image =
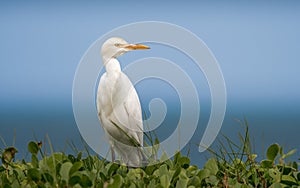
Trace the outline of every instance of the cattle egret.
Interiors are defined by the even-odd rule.
[[[142,163],[143,155],[141,148],[143,145],[143,128],[142,115],[140,103],[137,93],[130,80],[121,70],[119,61],[116,59],[121,55],[132,50],[149,49],[149,47],[141,44],[130,44],[120,38],[113,37],[109,39],[102,45],[101,52],[102,58],[106,71],[102,76],[99,83],[97,94],[97,105],[98,115],[101,125],[105,131],[105,132],[108,137],[111,148],[112,160],[115,160],[114,150],[121,158],[121,160],[129,166],[138,166]]]

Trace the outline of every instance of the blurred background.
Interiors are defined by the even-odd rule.
[[[255,146],[255,152],[262,155],[269,144],[276,142],[284,146],[285,150],[299,148],[300,139],[298,135],[300,131],[300,59],[299,54],[300,34],[300,1],[244,2],[233,1],[225,2],[217,1],[213,2],[203,1],[197,2],[155,1],[99,2],[67,1],[63,2],[55,1],[48,2],[34,1],[1,1],[0,8],[0,135],[7,145],[15,145],[19,151],[18,157],[27,156],[27,142],[32,139],[44,140],[46,134],[48,134],[56,150],[69,151],[66,141],[71,140],[81,148],[82,142],[74,118],[72,108],[72,84],[76,69],[84,53],[95,40],[111,30],[122,25],[140,21],[160,21],[169,22],[183,27],[194,33],[205,42],[216,58],[223,72],[227,90],[227,112],[221,132],[238,142],[238,132],[244,129],[236,120],[246,118],[249,122],[251,137]],[[193,80],[200,96],[201,112],[198,128],[190,144],[185,148],[184,152],[191,150],[192,163],[202,165],[205,157],[208,153],[197,153],[198,147],[210,113],[209,89],[202,72],[193,72],[193,64],[185,64],[183,57],[166,47],[153,44],[151,52],[132,53],[120,58],[123,67],[137,58],[155,56],[171,59],[186,70]],[[168,107],[168,113],[162,127],[157,130],[162,140],[174,129],[167,128],[176,126],[180,110],[180,105],[176,91],[166,84],[157,80],[147,79],[136,86],[145,112],[149,115],[148,104],[153,97],[159,97],[165,100]],[[299,159],[299,151],[292,158]],[[0,143],[2,148],[5,143]]]

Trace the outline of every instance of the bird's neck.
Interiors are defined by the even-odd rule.
[[[105,65],[106,70],[107,74],[112,74],[121,72],[121,69],[120,64],[118,60],[114,58],[111,58]]]

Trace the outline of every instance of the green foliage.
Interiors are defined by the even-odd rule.
[[[75,155],[66,155],[62,153],[53,153],[49,155],[41,152],[41,143],[29,142],[28,146],[28,150],[31,155],[31,161],[14,161],[14,155],[17,150],[12,147],[1,149],[2,166],[0,166],[0,187],[89,187],[98,187],[115,188],[128,187],[132,188],[143,187],[152,188],[163,187],[180,188],[187,187],[191,188],[202,187],[237,187],[241,188],[262,187],[280,188],[287,187],[300,187],[300,175],[297,162],[285,162],[286,158],[295,153],[295,149],[284,154],[283,148],[277,144],[273,144],[266,150],[266,158],[260,161],[256,161],[257,155],[252,152],[248,131],[248,127],[246,126],[245,135],[240,135],[241,141],[241,145],[237,144],[225,136],[217,152],[210,150],[213,155],[206,163],[202,169],[190,164],[190,159],[178,152],[174,155],[173,159],[168,159],[167,155],[163,154],[159,164],[137,168],[128,168],[127,166],[108,162],[95,156],[88,155],[84,157],[83,153],[79,152]]]
[[[267,150],[267,155],[266,153],[268,160],[273,161],[274,161],[279,152],[280,148],[281,147],[277,144],[272,144]]]
[[[37,154],[39,150],[38,144],[35,142],[32,141],[28,143],[28,151],[32,154]]]
[[[216,186],[216,181],[219,180],[217,186],[226,187],[285,187],[300,186],[300,180],[298,176],[299,172],[297,162],[284,163],[284,159],[296,152],[296,150],[291,150],[285,154],[282,147],[277,144],[273,144],[268,147],[266,153],[267,158],[260,161],[256,161],[257,154],[252,153],[247,120],[242,124],[245,128],[245,132],[244,135],[240,134],[240,138],[241,144],[236,144],[229,137],[224,136],[224,140],[219,141],[220,145],[218,152],[210,150],[217,162],[211,162],[215,159],[209,159],[203,170],[200,171],[199,177],[204,178],[207,185],[212,187]],[[214,180],[216,176],[217,180]]]

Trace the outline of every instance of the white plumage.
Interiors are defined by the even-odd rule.
[[[114,37],[109,39],[102,45],[101,52],[102,58],[106,71],[102,76],[98,87],[97,98],[97,105],[99,120],[109,139],[112,151],[112,160],[114,160],[114,149],[119,155],[124,163],[130,166],[139,166],[142,161],[142,157],[141,148],[137,147],[138,146],[143,147],[143,130],[142,115],[140,103],[137,93],[130,80],[121,70],[119,61],[115,58],[131,50],[144,49],[149,49],[149,47],[141,44],[129,44],[123,39]]]

